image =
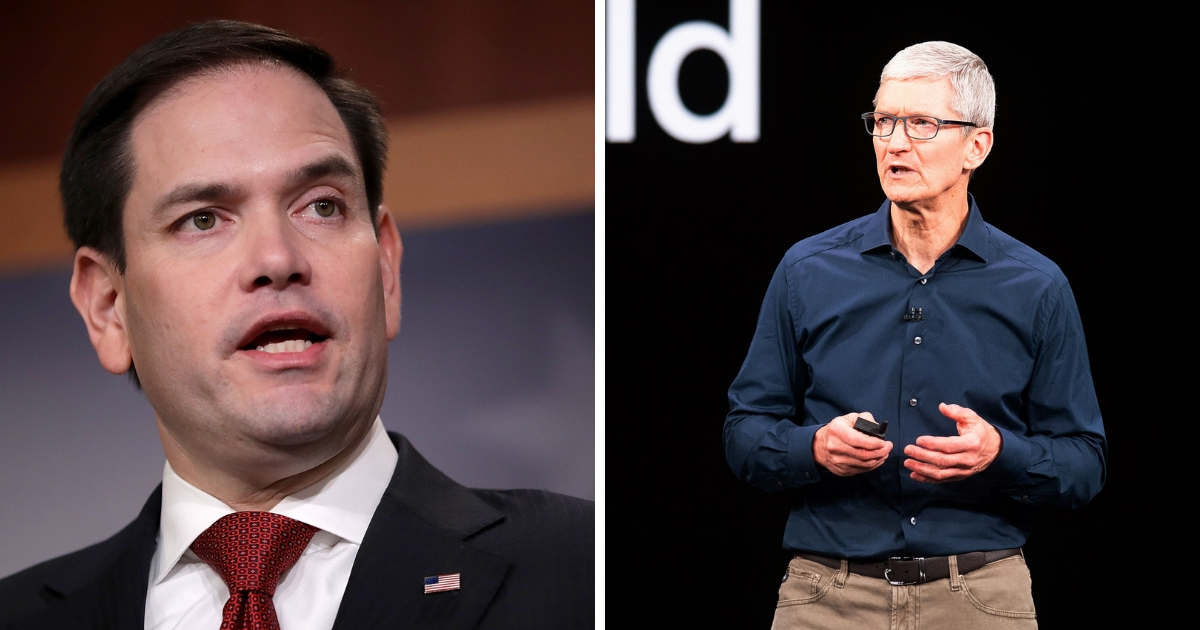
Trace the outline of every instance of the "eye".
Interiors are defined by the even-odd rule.
[[[329,199],[321,199],[310,202],[306,208],[310,208],[319,216],[325,218],[331,217],[340,212],[340,206],[336,201]]]
[[[217,233],[228,227],[232,219],[220,208],[210,207],[191,212],[178,218],[171,228],[174,232],[196,235],[203,233]]]
[[[197,212],[187,221],[195,228],[203,232],[216,227],[217,221],[217,216],[211,212]]]

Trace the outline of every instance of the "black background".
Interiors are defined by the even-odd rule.
[[[1089,505],[1079,510],[1045,510],[1026,547],[1041,628],[1081,627],[1111,621],[1124,610],[1163,616],[1186,605],[1194,537],[1185,517],[1193,492],[1188,474],[1195,442],[1189,392],[1191,341],[1186,332],[1193,284],[1187,266],[1195,143],[1185,121],[1196,56],[1160,16],[1155,24],[1139,24],[1136,16],[1047,16],[941,5],[894,5],[869,12],[829,14],[769,0],[761,8],[760,60],[761,140],[740,145],[725,138],[701,146],[676,141],[659,128],[646,101],[645,70],[653,47],[668,29],[692,19],[728,26],[728,2],[640,2],[637,8],[637,140],[606,146],[607,331],[607,594],[612,622],[623,618],[627,603],[646,602],[640,621],[673,625],[696,621],[717,628],[767,628],[787,556],[780,548],[789,497],[786,492],[767,495],[735,479],[725,463],[721,437],[728,387],[744,359],[767,283],[784,252],[796,241],[875,210],[884,199],[876,176],[872,146],[857,115],[869,110],[883,65],[900,49],[922,41],[947,39],[982,56],[997,83],[995,149],[969,185],[986,220],[1057,262],[1071,282],[1080,308],[1110,449],[1107,485]],[[699,114],[714,111],[723,101],[728,76],[717,54],[697,51],[684,61],[679,85],[685,103]]]

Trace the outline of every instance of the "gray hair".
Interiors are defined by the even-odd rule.
[[[880,84],[888,80],[929,79],[937,80],[949,76],[954,92],[951,106],[962,119],[984,127],[993,127],[995,112],[995,89],[993,79],[982,59],[964,47],[944,41],[932,41],[912,45],[898,52],[887,64],[881,73]],[[963,127],[964,135],[968,134],[972,128]]]

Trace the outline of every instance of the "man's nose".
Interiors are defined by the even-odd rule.
[[[897,122],[892,134],[885,139],[888,144],[888,150],[893,152],[907,150],[911,148],[911,140],[908,135],[906,125],[906,121],[897,121]]]
[[[243,290],[250,291],[265,287],[282,290],[293,284],[308,284],[311,279],[312,270],[303,248],[305,238],[284,214],[274,211],[264,211],[244,218],[244,227],[240,234],[244,253],[243,264],[238,277]]]

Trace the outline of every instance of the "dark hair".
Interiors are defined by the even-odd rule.
[[[60,190],[63,200],[65,227],[76,248],[91,246],[106,256],[123,275],[126,263],[122,224],[123,208],[132,184],[134,164],[130,143],[131,128],[138,114],[162,91],[200,73],[257,61],[278,61],[311,77],[329,98],[347,128],[362,169],[371,218],[374,222],[382,197],[382,177],[385,166],[387,137],[378,101],[372,93],[337,72],[333,58],[317,45],[276,29],[239,21],[219,20],[189,25],[155,39],[126,58],[92,90],[80,111],[66,149],[60,175]]]
[[[138,114],[159,94],[186,79],[203,73],[257,61],[273,61],[288,65],[313,79],[332,102],[350,135],[364,178],[370,216],[374,224],[382,198],[382,178],[386,160],[387,136],[378,101],[373,94],[336,71],[333,57],[316,45],[279,30],[244,22],[220,20],[189,25],[160,37],[139,49],[109,73],[89,94],[77,118],[64,155],[59,184],[64,206],[64,225],[76,248],[91,246],[107,257],[123,275],[127,266],[123,233],[123,209],[133,181],[134,161],[130,145],[131,128]],[[132,363],[128,373],[134,385],[140,389],[140,381]]]

